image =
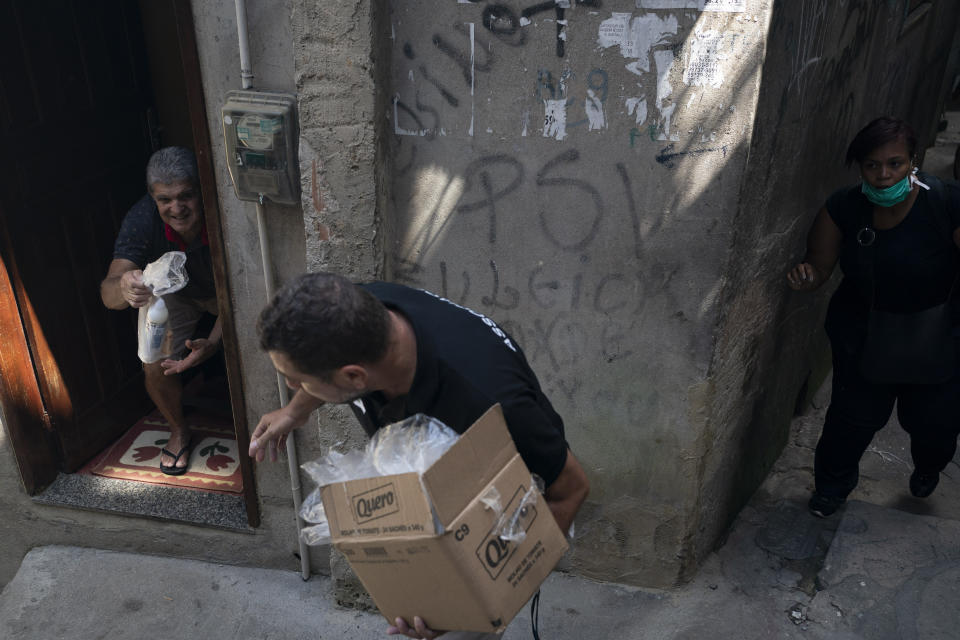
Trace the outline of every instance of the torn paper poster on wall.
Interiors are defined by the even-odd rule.
[[[636,7],[644,9],[696,9],[701,11],[734,12],[744,12],[746,9],[746,0],[636,0]]]
[[[670,120],[676,105],[668,100],[672,93],[669,77],[674,57],[673,49],[678,31],[678,18],[674,15],[662,16],[650,13],[634,16],[629,13],[613,12],[610,18],[601,22],[598,31],[598,45],[605,48],[618,46],[622,55],[631,61],[626,66],[627,70],[639,77],[650,72],[653,65],[656,72],[656,108],[660,110],[659,128],[664,139],[670,135]],[[627,113],[635,113],[637,125],[647,119],[646,96],[626,97]],[[638,81],[638,87],[642,89],[642,84]]]
[[[683,81],[689,86],[700,86],[721,87],[724,78],[721,60],[725,57],[720,51],[723,40],[723,34],[715,30],[697,31],[689,42],[687,63],[683,75]]]
[[[656,105],[661,114],[660,129],[661,133],[657,139],[664,140],[668,139],[679,140],[678,132],[671,132],[671,119],[677,105],[672,100],[668,100],[672,93],[672,87],[669,81],[669,76],[674,60],[672,52],[668,50],[654,51],[654,57],[657,69],[657,94]]]
[[[703,5],[703,0],[636,0],[636,7],[646,9],[698,9]]]
[[[598,46],[605,48],[619,45],[622,57],[637,60],[636,67],[645,71],[650,71],[649,55],[652,47],[671,44],[678,30],[678,21],[676,16],[672,15],[661,17],[655,14],[645,14],[634,18],[631,13],[615,13],[611,17],[600,24],[598,32]]]
[[[544,100],[545,112],[543,134],[544,137],[552,137],[557,140],[564,140],[566,137],[566,99],[558,99],[556,100]]]
[[[726,12],[746,12],[746,0],[702,0],[701,10],[705,11]]]
[[[584,109],[589,121],[588,131],[606,129],[607,127],[603,105],[601,100],[592,89],[587,89],[587,97],[585,100]]]
[[[636,118],[636,125],[639,126],[645,123],[647,116],[647,104],[645,96],[638,98],[627,98],[626,102],[627,112],[629,116],[635,114]]]

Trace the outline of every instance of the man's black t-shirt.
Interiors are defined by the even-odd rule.
[[[518,345],[491,320],[482,315],[427,292],[395,284],[379,282],[360,285],[383,302],[387,308],[404,316],[412,325],[417,344],[417,365],[413,384],[408,394],[387,402],[381,393],[374,392],[349,405],[369,435],[379,428],[418,413],[429,415],[441,421],[458,433],[462,433],[491,406],[499,402],[502,406],[509,431],[524,462],[549,485],[557,478],[566,461],[567,448],[562,420],[542,391],[535,375]]]
[[[952,238],[952,231],[960,226],[960,188],[954,183],[944,182],[934,187],[937,178],[921,174],[920,179],[932,187],[931,192],[921,188],[909,213],[900,223],[891,229],[875,231],[872,261],[863,259],[856,235],[870,219],[872,206],[857,186],[841,189],[831,195],[826,204],[827,212],[843,233],[839,262],[844,278],[833,297],[827,319],[827,332],[839,336],[842,331],[851,339],[862,338],[872,295],[875,308],[886,311],[904,313],[914,312],[941,304],[945,301],[958,274],[958,249]],[[956,283],[951,300],[956,324],[960,324],[960,283]]]
[[[113,259],[126,259],[136,264],[141,269],[169,251],[184,251],[187,257],[186,268],[189,283],[177,293],[185,297],[196,299],[210,299],[216,296],[210,253],[205,228],[199,237],[189,245],[184,245],[178,234],[167,226],[160,217],[155,201],[148,193],[133,205],[125,216],[115,242]]]

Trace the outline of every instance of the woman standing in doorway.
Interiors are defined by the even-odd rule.
[[[910,435],[914,469],[908,485],[913,496],[928,497],[937,486],[940,473],[954,457],[960,425],[960,371],[957,354],[960,337],[960,294],[956,290],[960,266],[960,187],[917,172],[914,166],[917,141],[913,129],[902,120],[886,117],[874,120],[856,134],[848,148],[846,162],[859,164],[862,183],[833,192],[817,215],[808,236],[806,257],[786,274],[789,287],[799,291],[813,291],[829,279],[838,260],[844,276],[830,303],[825,325],[833,353],[833,377],[831,402],[815,455],[815,490],[808,506],[814,515],[825,518],[836,511],[859,482],[859,461],[876,432],[886,425],[896,401],[901,425]]]

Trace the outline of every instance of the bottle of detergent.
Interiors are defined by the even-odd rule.
[[[165,303],[162,297],[158,297],[150,306],[148,310],[147,317],[146,329],[148,336],[148,348],[152,351],[156,351],[160,350],[166,333],[168,316],[169,316]]]
[[[138,355],[143,362],[148,363],[154,362],[168,356],[167,352],[170,345],[166,344],[169,314],[167,307],[162,297],[156,297],[147,305],[145,314],[141,311],[141,316],[145,316],[142,321],[139,343]]]

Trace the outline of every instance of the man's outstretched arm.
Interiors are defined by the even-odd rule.
[[[138,309],[148,303],[152,295],[151,289],[142,283],[142,272],[136,263],[126,259],[114,258],[110,264],[107,275],[102,282],[100,289],[102,301],[108,309],[121,310],[131,306]]]
[[[322,406],[324,402],[299,389],[286,406],[266,414],[262,417],[251,436],[248,455],[260,463],[268,456],[272,462],[277,460],[277,450],[282,450],[287,436],[293,429],[301,427],[307,420],[312,412]]]

